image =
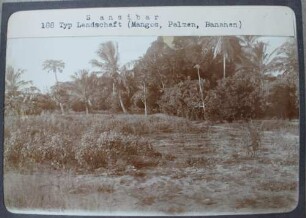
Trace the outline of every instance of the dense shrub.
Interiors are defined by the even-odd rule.
[[[26,114],[33,115],[37,115],[42,113],[43,112],[49,111],[50,112],[55,111],[56,107],[56,103],[49,95],[43,94],[39,94],[33,98],[32,101],[32,106],[31,110],[27,111]]]
[[[204,119],[202,105],[198,85],[198,80],[187,80],[169,88],[166,88],[161,98],[158,102],[161,112],[171,115],[189,118],[190,119]]]
[[[15,167],[19,167],[21,164],[22,154],[21,152],[25,142],[25,140],[23,137],[22,131],[17,129],[17,130],[11,133],[10,136],[5,139],[4,154],[4,163],[5,167],[8,165]]]
[[[4,158],[5,167],[21,168],[30,169],[38,164],[50,167],[56,169],[84,169],[111,168],[115,170],[120,167],[122,169],[129,165],[136,167],[141,166],[152,166],[158,164],[160,153],[153,149],[148,140],[138,136],[146,132],[155,131],[149,127],[151,123],[166,122],[164,119],[156,117],[149,118],[142,116],[136,117],[132,119],[128,116],[119,116],[115,117],[107,115],[83,116],[77,115],[61,116],[51,115],[45,116],[34,116],[26,119],[22,119],[15,117],[6,117],[5,124]],[[178,121],[175,125],[172,123],[166,128],[178,128],[183,121]]]
[[[268,104],[265,115],[269,117],[275,117],[284,119],[289,118],[289,119],[298,118],[299,114],[299,104],[298,97],[297,88],[295,84],[284,81],[278,81],[274,82],[270,89],[271,89],[269,93],[267,98]]]
[[[124,163],[125,166],[130,165],[135,165],[135,161],[140,158],[145,157],[149,157],[159,152],[154,151],[152,147],[147,140],[136,136],[123,134],[113,131],[103,132],[97,136],[93,131],[89,131],[83,135],[81,140],[81,144],[77,152],[77,158],[80,165],[85,167],[89,169],[94,169],[102,167],[106,167],[113,170],[120,163]]]
[[[226,120],[230,122],[234,120],[245,119],[249,119],[259,117],[263,110],[262,105],[262,100],[263,100],[260,88],[260,80],[256,77],[243,72],[237,72],[233,77],[229,77],[221,80],[216,88],[216,89],[210,91],[206,99],[206,118],[210,120]]]
[[[58,169],[64,169],[68,167],[72,167],[76,164],[75,155],[75,149],[69,136],[59,133],[45,137],[41,136],[39,137],[35,137],[27,147],[22,152],[35,163],[50,164],[53,168]],[[43,142],[44,142],[43,147],[38,145]]]
[[[77,112],[87,111],[86,110],[86,106],[84,102],[80,101],[74,101],[71,103],[71,107],[72,111]]]
[[[33,166],[38,163],[41,164],[46,164],[51,166],[56,169],[71,167],[76,163],[74,155],[75,150],[72,143],[74,141],[67,135],[59,133],[51,134],[47,134],[44,130],[40,130],[34,127],[29,127],[29,129],[20,129],[16,131],[12,131],[10,137],[5,138],[5,150],[4,155],[5,159],[5,165],[17,168],[22,167],[29,167]]]

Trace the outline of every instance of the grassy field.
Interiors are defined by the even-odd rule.
[[[255,213],[286,212],[294,209],[298,200],[298,171],[299,149],[298,122],[278,120],[253,121],[251,125],[257,131],[260,138],[260,145],[254,157],[248,153],[247,146],[250,136],[246,123],[213,123],[192,121],[160,114],[146,116],[138,115],[76,115],[58,116],[54,115],[30,117],[26,119],[7,117],[5,121],[5,168],[4,181],[5,203],[9,210],[16,212],[38,212],[102,214],[167,214],[192,215],[246,213]]]

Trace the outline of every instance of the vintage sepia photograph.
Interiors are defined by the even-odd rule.
[[[202,215],[280,213],[292,211],[298,204],[299,124],[298,62],[296,37],[246,36],[146,36],[18,38],[8,39],[5,80],[4,159],[4,189],[5,205],[9,211],[19,213],[126,215]]]

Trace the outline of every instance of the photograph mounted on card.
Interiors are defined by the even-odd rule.
[[[299,91],[304,89],[304,75],[300,74],[302,53],[297,50],[301,46],[296,9],[285,5],[175,5],[160,6],[156,5],[110,5],[106,7],[82,3],[70,7],[69,3],[59,2],[47,6],[37,3],[24,3],[26,10],[11,4],[4,5],[2,64],[4,87],[2,101],[4,105],[3,118],[3,195],[5,208],[12,213],[27,214],[146,216],[169,215],[199,216],[220,215],[238,215],[255,214],[266,217],[270,214],[281,214],[285,217],[293,217],[301,212],[301,197],[303,193],[301,182],[304,156],[299,154],[305,138],[299,134],[304,127],[303,117],[304,95]],[[4,10],[10,11],[9,17]]]

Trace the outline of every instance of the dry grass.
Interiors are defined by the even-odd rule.
[[[115,185],[111,185],[107,184],[109,185],[101,185],[97,188],[97,192],[99,193],[103,192],[101,193],[113,193],[115,191],[114,186]]]
[[[64,209],[66,206],[66,197],[65,192],[62,191],[63,184],[61,184],[55,180],[47,181],[45,180],[44,176],[36,175],[30,175],[18,176],[19,180],[17,182],[14,178],[14,175],[5,175],[4,179],[5,193],[4,191],[5,200],[5,204],[7,208],[14,209],[32,209],[36,208],[47,209]],[[64,184],[65,187],[67,184]]]
[[[289,199],[285,196],[281,195],[272,196],[268,196],[264,195],[265,196],[257,196],[253,198],[246,198],[238,200],[235,207],[238,209],[252,208],[254,209],[261,208],[265,209],[269,211],[269,210],[281,208],[285,208],[284,211],[285,212],[292,210],[295,205],[289,204],[287,203],[291,201],[291,199]]]
[[[297,190],[297,182],[285,182],[274,181],[270,182],[263,182],[259,185],[259,189],[261,190],[268,191],[276,192],[285,191],[293,191]]]
[[[182,206],[172,206],[165,211],[165,212],[169,214],[181,214],[185,212],[187,210]]]

